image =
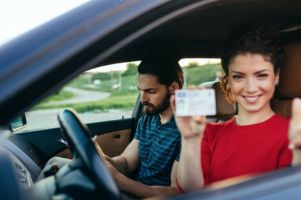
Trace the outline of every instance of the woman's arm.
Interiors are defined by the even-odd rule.
[[[204,116],[194,117],[175,117],[177,126],[182,136],[181,153],[177,171],[177,181],[179,186],[185,191],[191,191],[199,189],[203,187],[204,183],[204,179],[201,164],[201,140],[202,140],[206,124],[206,119]],[[173,95],[171,98],[171,104],[174,114],[175,112],[175,99]]]
[[[204,183],[204,180],[201,165],[200,144],[201,137],[195,138],[189,138],[187,139],[182,137],[182,141],[181,156],[179,162],[177,174],[177,180],[180,187],[186,192],[197,190],[203,187]]]

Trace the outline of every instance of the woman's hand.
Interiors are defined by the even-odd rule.
[[[170,100],[171,106],[176,120],[177,126],[183,138],[186,139],[198,136],[199,137],[201,138],[204,132],[206,124],[206,117],[204,116],[191,116],[177,117],[175,113],[176,113],[175,96],[173,95]],[[197,89],[195,86],[190,86],[190,87],[188,88],[192,90]],[[201,89],[205,89],[203,88],[198,88]]]
[[[293,164],[297,164],[301,163],[301,100],[299,99],[295,99],[293,100],[292,109],[292,117],[290,122],[289,131],[289,138],[290,142],[289,147],[293,152]]]

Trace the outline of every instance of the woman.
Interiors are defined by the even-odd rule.
[[[236,117],[224,123],[206,124],[205,116],[199,117],[176,117],[177,124],[182,136],[182,146],[180,160],[178,167],[177,181],[179,187],[186,191],[196,190],[214,182],[243,175],[258,174],[290,166],[292,159],[292,153],[288,148],[288,135],[289,119],[283,117],[275,113],[271,108],[270,101],[272,98],[279,79],[279,69],[282,64],[283,50],[279,47],[276,33],[262,28],[257,28],[243,35],[232,43],[227,53],[222,58],[222,64],[225,74],[222,80],[222,86],[225,92],[227,99],[238,106],[238,113]],[[174,97],[171,99],[174,111],[175,111]]]

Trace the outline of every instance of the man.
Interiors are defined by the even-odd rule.
[[[183,73],[181,68],[176,61],[142,61],[138,68],[137,87],[140,93],[140,99],[143,106],[143,112],[146,114],[139,120],[136,132],[135,137],[120,156],[111,158],[105,157],[115,168],[108,166],[115,180],[121,191],[128,193],[137,197],[143,198],[158,195],[167,195],[176,193],[175,179],[177,164],[179,159],[180,149],[180,142],[181,138],[175,122],[170,104],[170,96],[178,89],[182,88],[183,84]],[[138,171],[134,180],[127,177],[135,171]]]

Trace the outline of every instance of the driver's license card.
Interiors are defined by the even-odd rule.
[[[175,94],[176,98],[176,115],[179,116],[195,116],[206,115],[204,116],[211,115],[215,115],[216,113],[215,91],[212,89],[205,89],[201,90],[177,90]]]

